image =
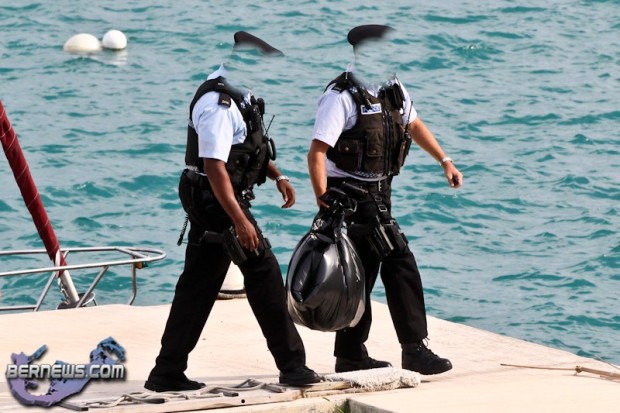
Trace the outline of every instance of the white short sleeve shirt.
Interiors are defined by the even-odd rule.
[[[207,92],[195,103],[192,113],[192,123],[198,135],[198,157],[216,159],[226,162],[228,159],[232,145],[243,143],[246,137],[246,124],[236,104],[232,103],[230,107],[218,104],[219,98],[219,92]],[[207,77],[213,79],[226,74],[225,69],[221,67]],[[249,92],[246,99],[249,100]]]
[[[339,137],[343,131],[350,129],[354,126],[357,121],[357,109],[352,95],[347,91],[340,92],[333,90],[331,86],[318,100],[318,105],[313,132],[313,138],[334,147]],[[403,122],[406,125],[414,121],[417,117],[417,112],[413,106],[409,95],[406,89],[397,78],[393,81],[400,85],[404,97],[402,114]],[[332,160],[326,159],[326,172],[328,177],[351,177],[356,179],[372,181],[382,179],[381,177],[377,178],[363,178],[351,174],[336,167]],[[380,87],[370,87],[366,90],[372,95],[376,97]]]

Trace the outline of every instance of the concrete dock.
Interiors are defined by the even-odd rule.
[[[219,397],[215,403],[208,400],[170,400],[164,403],[88,408],[89,412],[143,412],[210,411],[215,407],[226,412],[429,412],[560,412],[565,413],[591,411],[620,412],[620,380],[574,370],[579,366],[619,374],[618,370],[608,364],[544,346],[429,317],[430,347],[434,352],[452,360],[454,369],[438,376],[421,376],[421,384],[415,387],[385,391],[363,392],[354,389],[317,391],[314,396],[299,389],[289,388],[283,394],[260,390],[237,397]],[[73,363],[87,363],[90,351],[103,339],[111,336],[126,349],[126,381],[92,381],[83,392],[68,399],[73,407],[85,401],[111,400],[132,392],[146,392],[142,386],[152,366],[159,349],[159,342],[169,310],[169,305],[143,307],[120,305],[109,305],[70,310],[0,315],[0,360],[9,365],[11,352],[31,354],[45,343],[48,352],[37,363],[53,363],[57,360]],[[277,383],[277,370],[246,299],[217,301],[195,351],[191,352],[187,376],[209,384],[230,386],[251,378],[262,382]],[[376,302],[372,304],[374,321],[367,347],[374,358],[391,361],[395,368],[400,366],[400,349],[386,305]],[[334,373],[333,333],[324,333],[298,327],[307,350],[307,365],[321,374]],[[22,406],[10,393],[3,373],[0,377],[0,412],[70,412],[66,407],[43,408]],[[508,367],[501,364],[549,367],[555,370]],[[45,381],[38,391],[44,393],[48,385]]]

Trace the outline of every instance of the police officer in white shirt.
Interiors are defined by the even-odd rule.
[[[425,344],[428,334],[422,283],[415,259],[408,246],[408,241],[391,214],[391,185],[394,176],[398,174],[405,160],[412,140],[439,163],[451,188],[460,188],[464,177],[446,155],[433,135],[418,116],[407,91],[389,67],[390,58],[385,53],[387,38],[394,33],[392,28],[382,25],[364,25],[352,29],[348,35],[348,41],[354,47],[355,61],[353,69],[345,72],[331,82],[319,100],[313,133],[313,139],[307,157],[311,181],[319,208],[329,207],[318,198],[329,188],[348,183],[368,191],[367,195],[358,201],[357,210],[346,218],[348,233],[361,257],[365,271],[367,294],[365,313],[357,325],[337,332],[334,353],[336,357],[335,371],[342,372],[391,366],[390,362],[371,359],[364,343],[368,337],[372,319],[370,296],[380,270],[388,305],[402,350],[402,367],[426,375],[444,373],[452,368],[450,361],[433,353]]]
[[[157,391],[197,390],[205,385],[184,376],[189,354],[195,347],[222,285],[231,261],[238,265],[244,277],[244,284],[248,300],[280,372],[279,383],[294,385],[306,385],[320,381],[319,376],[305,365],[305,350],[300,337],[287,311],[284,286],[279,265],[250,211],[254,186],[263,184],[268,178],[274,181],[284,200],[283,208],[290,208],[295,202],[295,193],[289,181],[274,164],[275,147],[263,126],[264,101],[254,97],[247,87],[259,86],[259,77],[267,72],[260,66],[283,53],[246,31],[234,34],[235,46],[228,62],[212,73],[198,89],[190,105],[185,166],[179,185],[179,195],[190,223],[184,270],[178,281],[168,320],[161,341],[161,349],[144,388]]]

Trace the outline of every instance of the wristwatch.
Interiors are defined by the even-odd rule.
[[[290,181],[290,179],[285,175],[281,175],[275,178],[275,180],[276,184],[283,180]]]
[[[440,161],[439,163],[442,167],[446,162],[452,162],[453,164],[453,162],[452,158],[451,158],[447,156],[443,157]]]

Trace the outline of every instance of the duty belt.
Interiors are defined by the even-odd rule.
[[[207,176],[203,174],[196,172],[191,169],[186,169],[184,173],[189,180],[193,184],[203,189],[207,189],[211,190],[211,186]],[[251,188],[243,189],[233,188],[236,196],[241,199],[248,201],[254,200],[255,198],[254,194]]]
[[[194,171],[190,169],[186,169],[185,172],[186,177],[188,178],[191,183],[204,189],[207,189],[211,187],[207,176]]]
[[[385,178],[381,180],[377,181],[364,181],[348,178],[340,178],[328,177],[327,180],[328,186],[339,186],[344,183],[347,183],[367,190],[372,193],[383,192],[389,189],[391,182],[391,178]]]

